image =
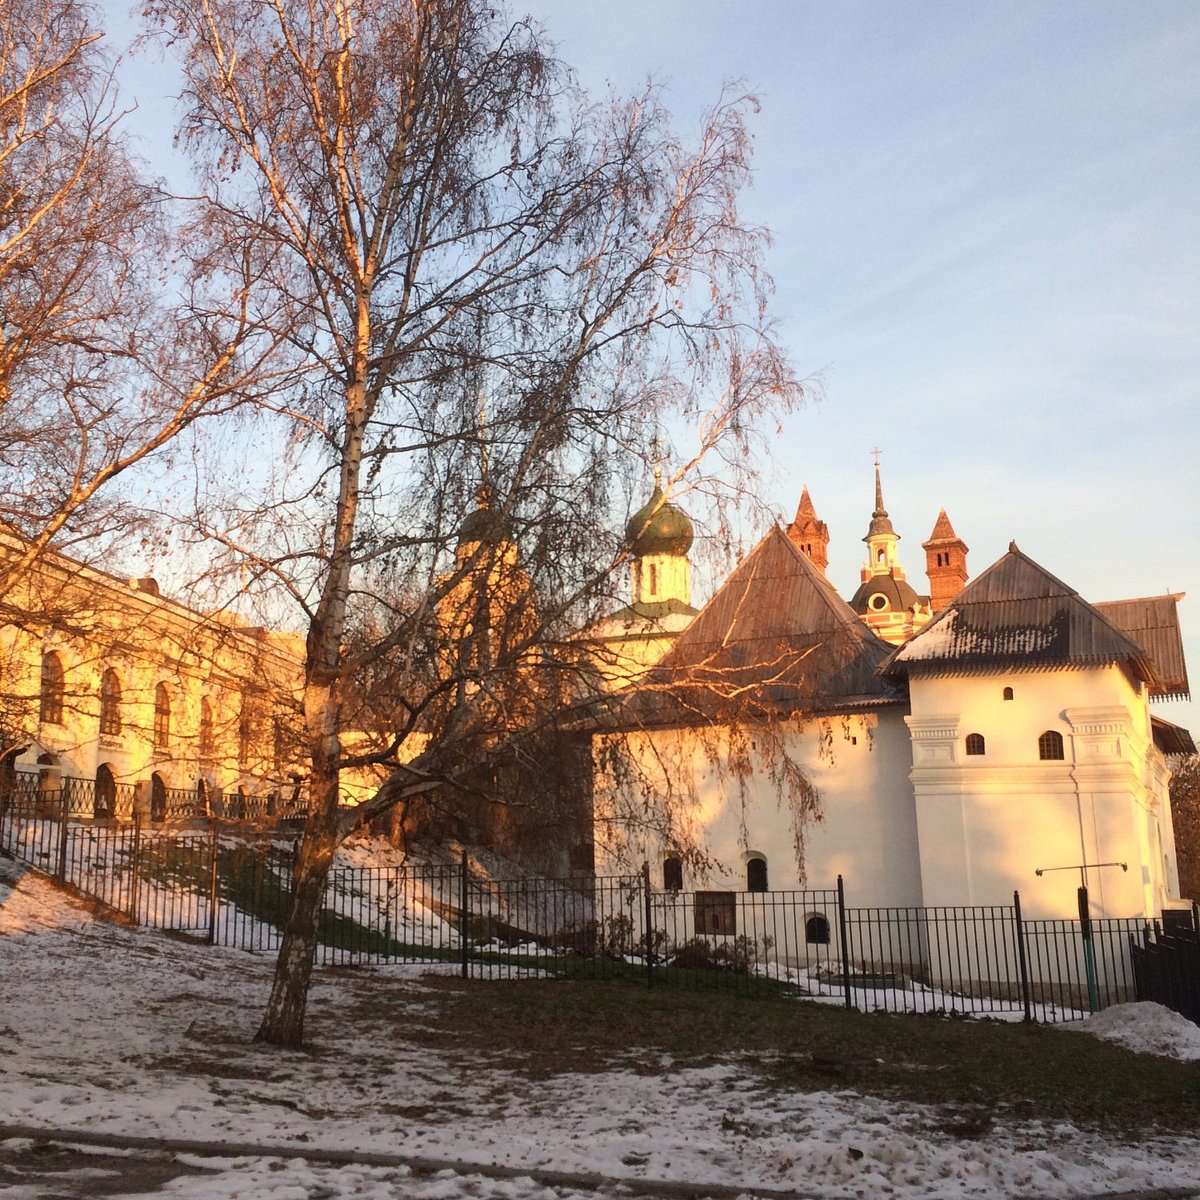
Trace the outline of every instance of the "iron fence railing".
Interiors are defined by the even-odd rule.
[[[264,822],[301,818],[307,811],[307,797],[300,786],[289,785],[251,794],[243,790],[226,791],[198,784],[195,788],[171,788],[149,781],[140,786],[132,783],[64,776],[58,772],[17,770],[0,779],[0,805],[14,815],[77,820],[108,820],[131,822],[140,815],[144,823],[207,819]]]
[[[971,1013],[1039,1021],[1065,1021],[1134,997],[1134,942],[1150,943],[1150,926],[1142,919],[1024,920],[1017,894],[1011,906],[915,907],[854,907],[847,902],[847,886],[784,892],[655,891],[647,876],[493,879],[465,852],[458,863],[420,867],[336,867],[330,872],[318,925],[317,962],[328,965],[438,962],[466,977],[515,978],[546,976],[634,979],[650,984],[805,994],[864,1010]],[[38,869],[143,925],[177,931],[210,943],[266,954],[278,950],[291,904],[294,843],[247,827],[182,828],[138,819],[128,823],[64,818],[73,803],[23,785],[0,796],[0,852]],[[1200,913],[1192,911],[1191,928],[1200,928]]]

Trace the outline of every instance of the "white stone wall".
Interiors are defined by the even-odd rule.
[[[1117,666],[1093,669],[1006,672],[992,675],[911,679],[912,775],[926,904],[1007,904],[1019,889],[1027,916],[1076,916],[1081,871],[1053,869],[1089,864],[1086,874],[1093,916],[1155,915],[1178,893],[1164,760],[1152,742],[1146,697]],[[1040,760],[1037,739],[1049,729],[1063,735],[1063,760]],[[966,755],[966,738],[976,732],[985,738],[985,754]],[[1129,869],[1097,865],[1124,862]]]
[[[606,771],[597,773],[597,869],[604,874],[649,861],[655,886],[661,886],[665,841],[653,824],[666,808],[673,807],[677,838],[702,850],[713,861],[708,871],[685,869],[684,888],[746,889],[746,859],[756,855],[767,859],[770,890],[834,887],[839,873],[845,876],[849,902],[855,905],[919,905],[922,899],[914,803],[909,776],[908,738],[900,709],[888,708],[873,713],[794,723],[778,733],[749,733],[745,751],[749,774],[743,779],[729,764],[729,731],[674,729],[627,735],[620,750],[636,763],[634,778],[614,801]],[[771,779],[777,738],[818,789],[820,819],[802,822],[802,859],[798,857],[794,813]],[[619,806],[626,818],[610,825],[615,806]]]

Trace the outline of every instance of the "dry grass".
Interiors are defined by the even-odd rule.
[[[908,1015],[864,1015],[833,1006],[791,999],[704,993],[615,982],[475,982],[429,977],[420,992],[380,987],[364,988],[352,1017],[385,1025],[388,1037],[504,1067],[534,1079],[561,1073],[629,1069],[655,1073],[674,1066],[698,1066],[734,1057],[766,1087],[810,1091],[848,1088],[863,1094],[952,1107],[964,1136],[978,1134],[997,1115],[1053,1121],[1066,1119],[1083,1126],[1132,1135],[1154,1127],[1193,1132],[1200,1127],[1200,1064],[1142,1056],[1064,1028]]]

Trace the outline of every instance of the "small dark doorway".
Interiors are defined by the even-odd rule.
[[[112,771],[108,764],[100,764],[96,770],[93,812],[94,817],[100,819],[112,819],[115,815],[117,788],[116,781]]]
[[[167,812],[167,789],[165,781],[159,773],[155,772],[152,776],[151,783],[151,799],[150,812],[151,820],[157,822],[165,821]]]

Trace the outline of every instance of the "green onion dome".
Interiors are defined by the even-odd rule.
[[[626,526],[626,538],[635,557],[657,555],[686,556],[692,544],[694,536],[692,523],[685,513],[674,505],[664,502],[662,489],[657,485],[650,500],[630,518]]]

